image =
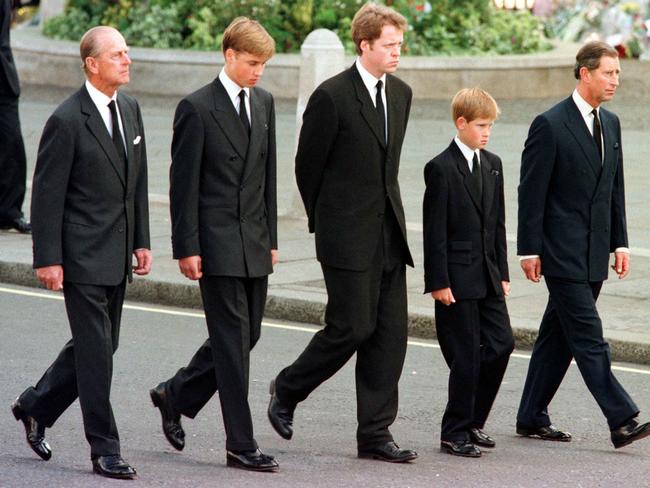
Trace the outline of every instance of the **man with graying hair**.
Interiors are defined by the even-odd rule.
[[[602,103],[612,99],[619,84],[620,66],[617,51],[605,42],[589,42],[577,52],[574,75],[578,82],[573,94],[534,119],[522,155],[519,191],[519,208],[517,244],[521,267],[527,279],[537,284],[544,275],[549,297],[532,355],[517,418],[517,434],[552,441],[570,442],[572,435],[553,427],[547,408],[574,358],[584,381],[607,419],[611,440],[616,449],[650,435],[650,423],[638,423],[639,409],[612,373],[609,345],[605,340],[596,304],[603,282],[607,279],[610,254],[614,254],[613,268],[620,280],[628,274],[630,263],[625,211],[622,144],[620,122],[615,114],[601,107]]]
[[[127,280],[132,282],[132,274],[147,275],[151,267],[148,213],[147,162],[142,120],[139,105],[135,99],[117,90],[129,81],[130,58],[125,40],[119,32],[111,27],[99,26],[89,30],[81,39],[80,50],[86,81],[80,89],[58,107],[46,123],[40,143],[34,177],[31,212],[33,231],[34,266],[38,278],[49,290],[63,290],[72,338],[35,386],[27,388],[11,406],[15,418],[23,422],[29,446],[45,461],[51,457],[52,451],[44,436],[45,428],[51,427],[63,412],[79,397],[86,438],[90,445],[93,471],[103,476],[121,479],[133,479],[137,472],[121,457],[119,437],[110,401],[113,355],[118,346],[121,314]]]

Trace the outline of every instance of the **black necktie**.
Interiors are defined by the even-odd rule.
[[[250,137],[250,123],[247,114],[245,102],[246,92],[242,89],[239,94],[240,103],[239,110],[239,117],[242,124],[248,137]]]
[[[376,108],[379,118],[380,123],[381,131],[384,141],[386,141],[386,128],[385,111],[382,96],[381,97],[383,83],[380,79],[376,85]]]
[[[115,100],[111,100],[111,101],[108,105],[111,113],[112,123],[112,140],[116,150],[119,159],[122,164],[122,170],[126,173],[126,155],[123,141],[119,127],[118,117]]]
[[[474,186],[477,191],[478,195],[482,197],[482,177],[480,165],[478,157],[475,151],[472,161],[472,179]]]
[[[593,109],[591,113],[592,113],[594,117],[593,128],[593,137],[597,147],[601,162],[603,157],[602,150],[602,138],[601,136],[602,132],[601,125],[600,121],[598,117],[598,113],[597,109]]]

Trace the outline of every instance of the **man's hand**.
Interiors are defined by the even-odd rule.
[[[541,278],[541,259],[539,257],[526,259],[520,261],[520,265],[527,279],[531,281],[536,283],[540,282]]]
[[[149,249],[142,248],[141,249],[134,250],[134,255],[136,259],[136,266],[133,266],[133,272],[137,275],[143,276],[148,274],[151,270],[152,262],[152,255]]]
[[[197,255],[196,256],[192,256],[181,258],[178,262],[181,273],[189,279],[192,280],[199,280],[202,276],[202,265],[201,256]]]
[[[53,265],[36,269],[36,275],[39,280],[47,289],[57,291],[63,289],[63,276],[64,278],[63,267],[60,265]]]
[[[445,305],[448,306],[456,302],[450,287],[442,289],[431,291],[431,295],[433,299],[439,301]]]
[[[628,275],[630,268],[630,254],[626,252],[615,252],[615,259],[612,268],[618,275],[619,279],[623,279]]]
[[[279,254],[277,249],[273,249],[272,248],[271,253],[272,266],[274,266],[278,263],[279,259]]]
[[[510,282],[506,281],[501,281],[502,290],[505,297],[509,296],[510,292]]]

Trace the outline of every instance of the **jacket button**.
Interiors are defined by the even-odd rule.
[[[123,233],[124,232],[124,228],[123,227],[119,227],[118,230],[119,233]]]
[[[234,161],[237,160],[237,156],[231,156],[230,159],[230,161]]]
[[[243,223],[247,222],[245,221],[247,220],[243,217],[239,220]]]
[[[242,186],[244,185],[240,186],[240,192],[244,190],[244,186]]]

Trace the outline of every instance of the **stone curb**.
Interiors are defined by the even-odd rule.
[[[159,304],[169,306],[198,309],[202,308],[200,293],[197,286],[144,279],[138,279],[127,287],[127,299],[132,301]],[[323,325],[325,305],[319,302],[273,295],[271,290],[267,299],[265,317],[273,319],[312,324]],[[616,361],[650,365],[650,344],[639,343],[608,338],[612,359]],[[6,262],[0,261],[0,282],[30,287],[41,288],[30,265],[23,263]],[[409,338],[436,339],[435,322],[432,316],[414,313],[409,313]],[[538,331],[524,328],[512,327],[517,349],[531,350]]]

